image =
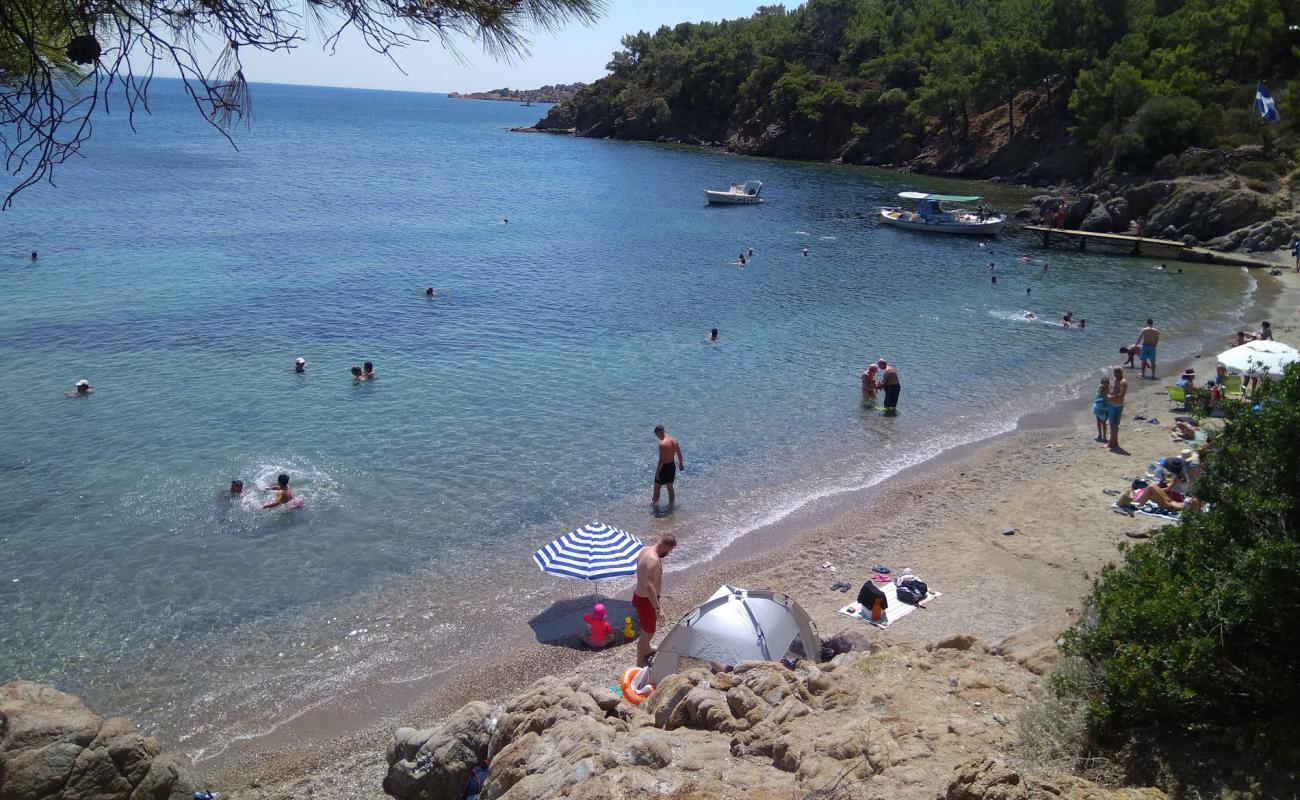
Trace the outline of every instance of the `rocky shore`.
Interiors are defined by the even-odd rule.
[[[1124,233],[1138,218],[1146,218],[1146,235],[1225,252],[1275,253],[1287,249],[1300,232],[1300,211],[1292,202],[1290,176],[1276,176],[1270,155],[1260,145],[1243,145],[1229,151],[1190,148],[1177,157],[1164,158],[1150,174],[1130,175],[1111,169],[1091,170],[1089,158],[1058,123],[1062,113],[1060,96],[1030,90],[1019,95],[1016,108],[1020,128],[1012,135],[1003,111],[991,111],[971,118],[969,140],[960,146],[938,135],[918,142],[904,138],[896,126],[884,125],[845,139],[830,140],[771,124],[732,131],[725,140],[711,141],[665,131],[647,115],[615,115],[586,94],[554,107],[531,128],[516,129],[588,137],[654,141],[697,145],[739,154],[884,167],[922,174],[1008,182],[1053,189],[1040,202],[1016,215],[1023,220],[1036,219],[1044,207],[1067,209],[1066,227],[1089,231]]]
[[[523,90],[504,88],[472,93],[449,92],[448,97],[452,99],[465,99],[556,104],[572,100],[579,91],[586,87],[585,83],[578,82],[571,84],[546,85],[536,89]]]
[[[193,800],[197,787],[187,758],[176,753],[164,752],[157,739],[142,735],[128,720],[119,717],[104,719],[91,712],[80,699],[47,686],[25,681],[14,681],[0,686],[0,797],[4,800]]]

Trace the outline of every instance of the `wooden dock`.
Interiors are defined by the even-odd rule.
[[[1171,259],[1190,262],[1211,263],[1239,266],[1268,268],[1279,266],[1268,259],[1215,251],[1200,247],[1190,246],[1178,241],[1121,234],[1091,232],[1034,225],[1027,225],[1023,228],[1039,235],[1045,248],[1059,242],[1076,245],[1081,252],[1086,252],[1090,243],[1099,246],[1106,246],[1123,250],[1127,255]]]

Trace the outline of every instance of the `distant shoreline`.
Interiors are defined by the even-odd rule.
[[[484,91],[463,93],[459,92],[449,92],[447,96],[451,99],[466,99],[517,102],[524,104],[542,104],[553,105],[571,100],[576,96],[579,91],[587,86],[583,83],[547,85],[534,89],[511,89],[506,87]]]

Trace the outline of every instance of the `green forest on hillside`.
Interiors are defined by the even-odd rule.
[[[603,119],[611,123],[599,135],[714,141],[774,124],[815,139],[825,158],[839,143],[876,134],[905,139],[936,137],[950,147],[966,146],[976,114],[1003,109],[1008,139],[1024,133],[1015,111],[1017,98],[1030,91],[1046,96],[1055,128],[1070,134],[1095,165],[1113,162],[1122,169],[1145,170],[1162,157],[1193,145],[1226,147],[1261,143],[1280,156],[1292,157],[1300,126],[1300,29],[1300,2],[1285,0],[813,0],[791,11],[780,5],[760,6],[751,18],[684,24],[626,36],[608,66],[610,74],[580,95],[569,110],[580,129]],[[1251,108],[1257,79],[1269,85],[1282,112],[1283,123],[1265,128]]]

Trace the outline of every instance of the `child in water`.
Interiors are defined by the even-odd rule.
[[[1109,414],[1108,409],[1108,399],[1110,392],[1110,380],[1102,377],[1094,399],[1093,411],[1096,421],[1098,435],[1095,440],[1101,442],[1108,441],[1107,422]]]
[[[276,491],[276,498],[270,503],[262,505],[262,509],[270,509],[279,506],[284,506],[286,510],[297,510],[302,508],[304,504],[301,498],[296,498],[289,484],[289,475],[285,473],[280,473],[277,479],[277,487],[267,487],[265,491]]]
[[[862,402],[864,406],[874,406],[878,387],[876,380],[877,373],[879,368],[873,362],[862,374],[861,380],[862,384]]]

